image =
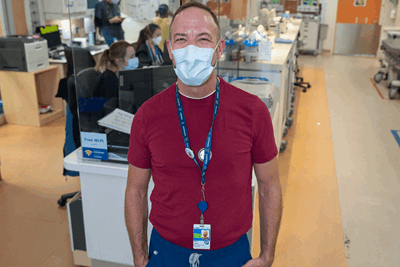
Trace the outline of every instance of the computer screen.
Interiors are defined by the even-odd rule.
[[[120,71],[119,73],[120,79],[120,87],[119,96],[120,100],[119,107],[123,110],[135,114],[136,112],[142,104],[153,96],[163,91],[177,81],[177,77],[173,68],[173,66],[161,66],[159,67]]]
[[[40,32],[41,36],[47,40],[48,44],[48,48],[53,48],[58,46],[62,44],[60,36],[60,33],[57,25],[51,25],[53,26],[40,27]]]
[[[94,9],[96,4],[100,2],[99,0],[87,0],[87,8],[90,9]]]

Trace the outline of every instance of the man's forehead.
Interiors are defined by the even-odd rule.
[[[191,33],[201,33],[206,32],[211,34],[218,31],[218,27],[215,22],[212,16],[206,11],[199,8],[192,7],[184,10],[175,17],[171,30],[173,34],[180,33],[186,33],[184,34]]]

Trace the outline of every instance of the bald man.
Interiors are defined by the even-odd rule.
[[[170,87],[144,103],[135,115],[132,125],[128,157],[129,167],[125,201],[125,217],[136,267],[154,266],[167,267],[191,266],[268,267],[272,265],[281,217],[282,201],[277,161],[278,152],[275,143],[271,119],[267,106],[257,97],[232,86],[215,75],[215,67],[224,50],[225,43],[221,36],[218,20],[209,7],[199,3],[189,3],[180,7],[174,15],[170,29],[170,38],[167,42],[168,52],[179,80]],[[247,234],[252,225],[252,170],[253,166],[258,180],[261,236],[261,252],[258,258],[252,259]],[[147,222],[148,218],[147,191],[151,174],[155,185],[150,197],[152,207],[149,219],[153,226],[149,252],[147,248]],[[202,237],[206,230],[207,238]]]

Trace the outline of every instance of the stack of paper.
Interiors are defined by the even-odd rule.
[[[98,121],[98,124],[101,126],[122,132],[128,134],[130,134],[132,122],[134,117],[134,115],[117,108],[114,111]]]

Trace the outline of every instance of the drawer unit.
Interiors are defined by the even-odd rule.
[[[305,25],[302,25],[301,29],[300,30],[300,35],[302,36],[306,35],[310,37],[311,38],[318,38],[319,26],[319,24],[313,23],[314,24],[309,24],[307,28]]]
[[[302,41],[303,43],[303,45],[298,49],[301,50],[316,50],[317,48],[318,40],[316,39],[306,39]]]

